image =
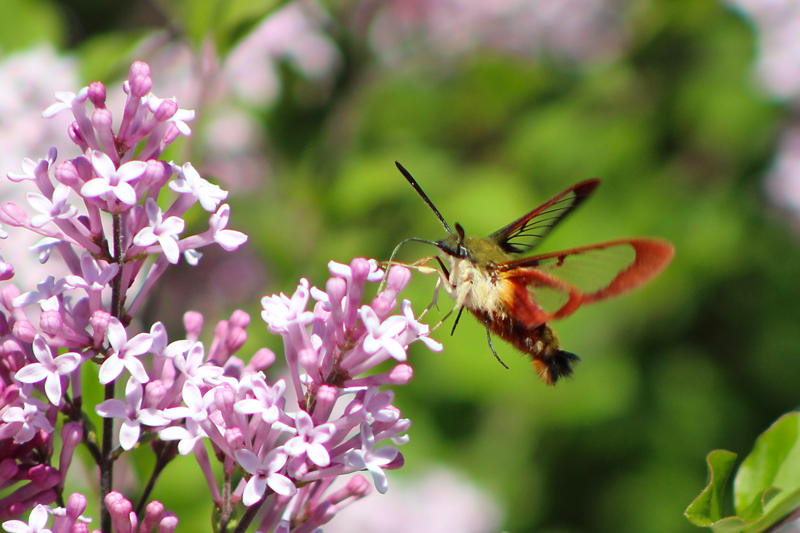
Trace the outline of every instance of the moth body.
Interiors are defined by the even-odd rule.
[[[404,244],[411,241],[423,242],[438,247],[441,257],[428,257],[413,265],[419,268],[435,258],[442,269],[427,269],[437,271],[446,292],[456,303],[451,313],[458,312],[453,329],[465,307],[485,326],[490,349],[499,361],[492,342],[492,334],[506,341],[529,357],[539,377],[550,386],[562,377],[572,375],[572,365],[579,360],[577,356],[560,349],[558,337],[549,323],[569,316],[582,306],[623,294],[653,279],[670,263],[674,252],[672,244],[658,239],[642,238],[621,239],[557,252],[519,258],[514,255],[532,250],[550,231],[593,194],[601,181],[594,179],[579,182],[523,216],[484,238],[467,236],[459,223],[452,229],[412,176],[397,162],[400,171],[437,216],[448,233],[444,239],[435,242],[416,238],[409,238],[399,244],[392,255]]]
[[[547,323],[531,323],[520,320],[518,307],[536,306],[529,291],[518,292],[518,286],[496,267],[513,259],[511,255],[504,252],[499,246],[487,239],[475,237],[465,237],[461,249],[449,239],[439,241],[442,257],[449,264],[449,275],[444,287],[446,292],[456,303],[456,311],[463,307],[470,311],[480,322],[486,324],[488,331],[508,342],[517,349],[528,356],[537,374],[546,384],[553,384],[561,377],[571,375],[573,364],[579,360],[576,355],[560,350],[557,334]]]

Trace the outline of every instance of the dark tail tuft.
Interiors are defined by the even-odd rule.
[[[570,377],[573,372],[573,366],[580,360],[578,356],[572,353],[561,350],[557,350],[554,354],[544,357],[541,355],[533,360],[533,366],[540,378],[548,385],[554,385],[561,377]]]

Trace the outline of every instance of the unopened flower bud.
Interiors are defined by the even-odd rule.
[[[240,428],[235,428],[226,429],[224,436],[230,450],[233,451],[243,449],[245,445],[244,440],[244,436]]]
[[[168,390],[161,379],[156,379],[146,384],[144,393],[143,404],[143,408],[157,408],[161,401],[167,396]]]
[[[106,93],[106,89],[103,83],[97,81],[93,81],[88,86],[88,98],[96,108],[105,108]]]
[[[155,120],[160,122],[164,122],[168,120],[173,117],[178,109],[178,105],[175,101],[168,99],[163,99],[160,103],[157,109],[153,112]]]
[[[84,151],[89,147],[83,135],[77,122],[72,122],[68,128],[68,137]]]
[[[64,161],[56,165],[54,171],[54,176],[57,181],[78,190],[82,184],[79,177],[77,168],[75,166],[72,161]]]
[[[146,505],[144,517],[141,524],[140,523],[139,533],[151,533],[158,524],[164,512],[164,505],[155,499]]]
[[[4,261],[0,256],[0,281],[6,281],[13,278],[15,272],[14,267],[11,263]]]
[[[171,175],[168,165],[164,162],[156,159],[151,159],[147,161],[147,167],[144,174],[140,179],[140,183],[146,184],[149,187],[157,189],[163,187],[164,183],[168,180]]]
[[[318,388],[316,399],[316,404],[312,418],[315,424],[321,424],[327,421],[339,396],[339,390],[335,387],[327,385],[323,385]]]
[[[130,86],[131,96],[139,98],[146,96],[150,91],[152,87],[152,80],[150,77],[150,69],[147,63],[140,61],[135,61],[131,66],[129,72],[128,79]]]
[[[236,309],[231,315],[228,322],[232,325],[237,326],[243,328],[247,328],[250,324],[251,319],[249,314],[242,310]]]
[[[29,223],[30,220],[28,216],[20,207],[13,203],[9,202],[4,204],[0,208],[0,222],[1,222],[14,227],[20,227]]]
[[[247,339],[247,333],[245,329],[237,326],[232,326],[229,330],[225,340],[225,345],[229,354],[235,353],[243,346]]]
[[[19,470],[19,466],[15,460],[11,458],[7,458],[0,462],[0,483],[4,483],[9,480],[16,476]]]
[[[266,369],[274,363],[276,359],[275,354],[270,350],[266,348],[262,348],[257,351],[250,360],[246,368],[254,372]]]
[[[187,311],[183,317],[183,321],[186,332],[187,339],[196,341],[200,334],[203,326],[203,315],[200,313],[192,311]]]
[[[41,313],[40,317],[39,326],[43,332],[56,337],[63,327],[63,319],[61,314],[59,311],[51,310],[46,310]]]
[[[159,525],[158,533],[173,533],[177,529],[179,522],[178,517],[174,513],[167,511],[169,512],[164,513],[160,522]]]
[[[30,322],[26,320],[20,320],[15,323],[12,330],[14,335],[15,336],[24,342],[32,343],[34,339],[38,332],[36,330]]]

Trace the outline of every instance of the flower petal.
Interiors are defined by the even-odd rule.
[[[53,405],[57,406],[60,405],[62,393],[61,378],[58,374],[52,373],[48,375],[48,376],[45,382],[45,392],[47,397]]]
[[[112,353],[103,363],[99,372],[99,382],[104,385],[118,378],[125,367],[124,363],[119,357],[117,353]]]
[[[266,491],[267,481],[264,477],[254,475],[246,484],[243,495],[242,502],[245,506],[251,506],[260,501]]]
[[[120,428],[119,439],[121,447],[125,450],[131,450],[138,442],[141,430],[140,425],[138,422],[130,420],[125,420]]]
[[[290,479],[283,475],[276,473],[271,473],[267,478],[267,483],[277,494],[285,496],[293,496],[297,490],[295,485],[291,481]]]
[[[36,383],[43,380],[50,374],[44,365],[40,363],[31,363],[18,370],[14,376],[16,380],[25,383]]]

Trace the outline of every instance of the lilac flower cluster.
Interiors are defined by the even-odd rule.
[[[792,211],[796,220],[800,215],[800,123],[797,118],[800,107],[800,38],[800,4],[795,0],[723,0],[745,16],[756,34],[758,49],[755,68],[761,87],[771,96],[785,102],[789,110],[777,146],[773,164],[766,178],[766,189],[775,204]]]
[[[112,128],[112,114],[105,106],[106,88],[98,81],[75,93],[59,93],[44,117],[69,110],[75,118],[67,133],[83,155],[57,164],[55,149],[40,161],[24,160],[22,174],[8,174],[10,181],[31,183],[37,190],[27,193],[29,210],[10,202],[0,206],[0,222],[41,235],[33,251],[45,265],[55,250],[71,274],[45,277],[33,290],[23,292],[10,282],[0,286],[0,480],[4,489],[17,488],[0,500],[0,518],[6,531],[88,532],[85,496],[74,493],[64,500],[65,480],[77,445],[84,444],[100,470],[101,532],[174,531],[179,521],[158,502],[147,499],[162,469],[177,455],[193,454],[206,478],[220,521],[213,527],[225,532],[238,502],[248,508],[235,528],[243,532],[261,510],[261,531],[309,532],[330,520],[340,508],[370,493],[369,481],[357,474],[340,486],[332,486],[339,476],[367,470],[379,492],[387,491],[386,470],[402,466],[403,458],[395,446],[378,446],[382,441],[405,442],[409,423],[392,404],[393,392],[378,387],[408,383],[414,373],[405,361],[408,344],[419,340],[435,351],[442,347],[428,336],[429,328],[415,319],[408,300],[395,315],[398,294],[410,280],[410,271],[397,265],[387,273],[386,286],[368,305],[361,305],[368,283],[383,280],[385,274],[374,260],[354,259],[350,265],[330,263],[331,276],[323,292],[302,280],[294,295],[264,297],[262,315],[270,331],[283,337],[290,387],[285,379],[269,380],[264,372],[276,359],[268,349],[258,350],[247,363],[235,355],[246,342],[250,316],[240,310],[216,325],[209,349],[200,340],[204,318],[194,311],[184,314],[185,338],[169,342],[166,329],[159,321],[140,333],[129,331],[139,308],[166,268],[182,259],[195,266],[202,256],[197,250],[214,243],[231,252],[245,243],[246,235],[227,228],[230,212],[225,191],[203,179],[190,163],[179,165],[158,158],[179,135],[189,135],[193,112],[179,109],[175,99],[161,99],[152,94],[148,65],[135,61],[123,86],[128,98],[117,129]],[[112,466],[125,452],[149,442],[157,463],[137,507],[113,488]],[[81,388],[85,365],[99,364],[98,380],[105,392],[102,403],[85,407]],[[183,216],[196,202],[209,214],[209,230],[185,237]],[[224,468],[221,491],[214,477],[205,439]],[[13,265],[0,259],[0,282],[14,278]],[[95,431],[86,414],[87,407],[103,418],[102,432]],[[116,382],[125,378],[124,399],[117,394]],[[28,523],[10,519],[31,509]],[[58,465],[52,465],[53,449],[59,449]],[[61,446],[54,446],[59,422]],[[367,375],[384,362],[384,371]]]

